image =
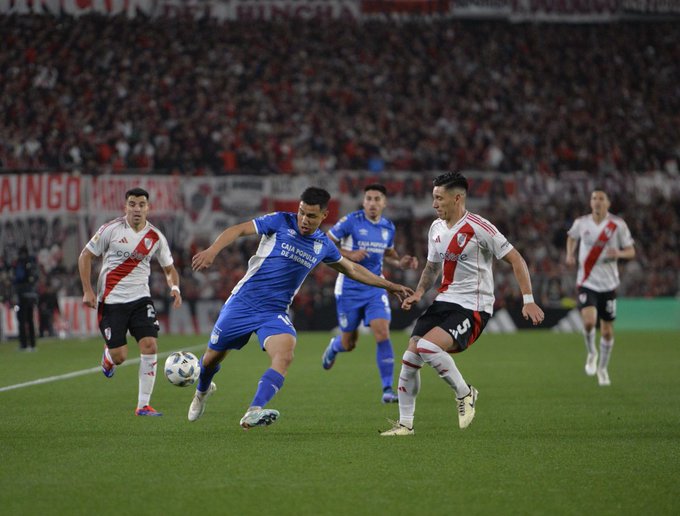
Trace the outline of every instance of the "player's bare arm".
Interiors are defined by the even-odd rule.
[[[572,266],[576,264],[575,251],[577,246],[578,240],[575,239],[567,235],[566,252],[566,264]]]
[[[210,267],[219,252],[239,238],[245,236],[253,235],[257,233],[255,224],[253,220],[231,226],[224,230],[216,239],[211,246],[193,256],[192,261],[192,269],[198,271]]]
[[[400,284],[393,283],[383,278],[372,273],[362,266],[344,258],[338,262],[327,265],[339,272],[344,274],[352,279],[368,285],[384,288],[389,292],[397,297],[401,301],[413,294],[413,290]]]
[[[408,310],[415,304],[419,302],[424,294],[434,285],[436,280],[440,276],[442,267],[441,263],[427,261],[416,289],[414,293],[403,301],[401,309]]]
[[[513,249],[502,258],[512,265],[514,274],[519,286],[525,301],[522,311],[523,316],[527,320],[531,320],[534,325],[540,324],[544,318],[544,314],[542,310],[533,300],[531,281],[527,265],[520,253],[515,249]]]
[[[357,263],[361,261],[368,256],[368,251],[364,250],[366,249],[350,250],[342,249],[339,244],[341,243],[329,232],[326,233],[330,240],[338,246],[340,254],[345,258]]]
[[[181,292],[179,286],[179,275],[173,264],[168,266],[163,268],[170,291],[170,295],[174,299],[173,303],[173,307],[177,308],[181,305],[182,301]]]
[[[418,265],[418,259],[409,255],[404,255],[400,257],[397,251],[393,248],[386,250],[384,256],[384,262],[394,267],[397,267],[403,270],[410,269],[417,269]]]
[[[78,259],[78,266],[83,292],[83,297],[82,301],[84,305],[94,309],[96,306],[96,296],[92,288],[91,281],[92,260],[96,256],[85,247],[81,252],[81,253]]]
[[[607,250],[607,257],[615,259],[633,259],[636,255],[634,246],[630,246],[622,249],[618,249],[612,248]]]

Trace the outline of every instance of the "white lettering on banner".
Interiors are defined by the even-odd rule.
[[[531,12],[535,13],[542,12],[548,14],[600,14],[613,13],[617,11],[621,0],[519,0],[516,5],[515,12]]]
[[[0,215],[20,214],[24,215],[28,212],[34,214],[52,212],[79,212],[83,207],[81,203],[81,188],[84,180],[79,176],[72,176],[68,174],[21,174],[0,176]]]
[[[92,194],[89,198],[89,209],[95,213],[105,213],[120,214],[125,204],[125,194],[127,190],[137,187],[141,187],[149,193],[149,203],[154,213],[173,213],[183,209],[182,197],[179,186],[179,179],[172,177],[142,178],[134,176],[124,176],[112,177],[100,176],[92,179]]]

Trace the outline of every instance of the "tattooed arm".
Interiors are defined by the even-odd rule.
[[[409,310],[413,305],[418,303],[422,297],[434,284],[441,272],[441,263],[438,263],[427,261],[416,289],[414,293],[403,301],[402,306],[403,310]]]

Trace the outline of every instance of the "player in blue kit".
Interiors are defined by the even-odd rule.
[[[342,257],[336,246],[318,227],[328,215],[329,193],[320,188],[310,187],[303,192],[297,215],[293,213],[276,212],[230,227],[223,231],[209,248],[196,254],[192,260],[193,270],[208,268],[222,249],[241,237],[257,234],[262,235],[256,254],[250,258],[246,274],[234,288],[222,309],[214,326],[207,349],[201,360],[202,366],[196,392],[188,412],[188,421],[197,421],[204,412],[207,398],[217,389],[212,380],[225,356],[233,349],[241,349],[248,341],[253,332],[257,333],[261,348],[269,354],[271,365],[260,378],[255,395],[240,424],[244,429],[272,424],[279,416],[279,412],[265,407],[283,385],[285,376],[292,361],[296,340],[296,331],[287,313],[294,296],[311,270],[322,262],[355,280],[386,289],[401,300],[413,293],[411,289],[391,282]]]
[[[392,387],[394,364],[394,356],[389,330],[391,311],[385,290],[363,284],[339,274],[335,286],[336,307],[341,334],[332,338],[322,357],[322,367],[328,371],[334,364],[337,353],[352,351],[356,346],[358,338],[358,327],[362,320],[366,326],[370,327],[376,341],[376,361],[382,384],[382,403],[398,402],[398,397]],[[351,213],[343,218],[328,232],[328,236],[339,245],[342,256],[360,264],[373,273],[380,276],[384,262],[405,269],[418,267],[418,259],[407,255],[400,257],[394,247],[395,225],[382,215],[387,203],[387,189],[381,184],[370,184],[364,188],[363,209]]]

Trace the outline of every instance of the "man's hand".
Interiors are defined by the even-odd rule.
[[[182,303],[182,299],[181,292],[177,289],[172,289],[170,293],[171,297],[173,297],[174,301],[173,302],[173,308],[178,308],[180,307]]]
[[[417,292],[413,292],[411,295],[404,299],[401,306],[403,310],[410,310],[413,305],[418,303],[421,299],[422,298],[422,294]]]
[[[388,291],[397,297],[401,303],[408,297],[413,295],[413,290],[410,288],[399,284],[391,283],[390,287],[387,288]]]
[[[345,257],[354,262],[358,263],[368,256],[368,252],[364,249],[357,249],[359,250],[347,251],[346,250]]]
[[[214,254],[211,250],[211,248],[207,248],[193,256],[192,261],[192,270],[197,271],[207,268],[211,266],[215,258]]]
[[[528,303],[523,306],[522,310],[522,314],[525,320],[532,320],[533,325],[537,325],[544,321],[544,313],[540,307],[535,303]]]
[[[400,268],[405,270],[406,269],[418,269],[418,259],[409,255],[405,255],[400,258],[399,263]]]
[[[95,309],[97,305],[97,301],[94,292],[88,292],[83,295],[83,300],[82,298],[83,305],[84,305],[90,308]]]

